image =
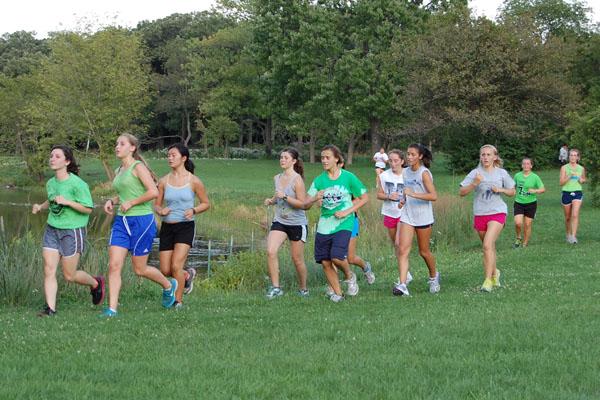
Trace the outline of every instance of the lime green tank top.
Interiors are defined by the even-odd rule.
[[[582,186],[578,179],[575,179],[575,177],[581,177],[583,172],[583,168],[581,165],[577,165],[574,170],[571,168],[570,164],[566,164],[565,167],[566,175],[569,176],[573,175],[576,176],[572,179],[569,179],[565,185],[564,184],[561,190],[567,192],[582,191]]]
[[[135,161],[130,167],[116,175],[112,183],[113,188],[116,190],[118,195],[120,204],[127,201],[130,201],[141,196],[147,191],[140,179],[133,174],[133,170],[140,161]],[[132,207],[125,213],[119,210],[117,211],[117,215],[132,216],[138,216],[151,214],[153,213],[152,202],[150,201],[139,204]]]

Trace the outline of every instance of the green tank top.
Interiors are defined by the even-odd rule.
[[[139,178],[133,175],[133,170],[140,161],[135,161],[130,167],[116,175],[112,183],[113,188],[116,190],[119,197],[120,204],[127,201],[130,201],[143,195],[147,190]],[[131,216],[138,216],[151,214],[153,213],[152,202],[150,201],[139,204],[132,207],[125,213],[119,210],[117,211],[117,215]]]
[[[582,186],[578,179],[569,179],[566,184],[562,186],[562,191],[569,192],[582,191]],[[574,170],[571,168],[570,164],[566,164],[565,167],[566,175],[569,176],[574,175],[580,178],[583,172],[583,168],[581,165],[577,165]]]

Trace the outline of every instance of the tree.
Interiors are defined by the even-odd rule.
[[[41,72],[43,95],[27,108],[33,122],[28,128],[30,132],[36,132],[54,136],[59,135],[66,136],[71,143],[76,144],[90,141],[99,145],[100,157],[109,180],[114,176],[109,164],[113,157],[113,148],[115,139],[121,132],[136,129],[143,120],[143,111],[150,99],[149,75],[139,37],[124,30],[113,28],[109,28],[92,35],[81,35],[73,33],[63,33],[53,37],[50,43],[52,52],[49,58],[43,62]]]
[[[46,57],[49,51],[46,40],[40,40],[35,38],[31,32],[19,31],[17,32],[4,34],[0,39],[0,72],[9,77],[15,77],[32,73],[39,65],[42,59]]]

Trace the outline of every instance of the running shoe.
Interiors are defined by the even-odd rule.
[[[298,296],[305,298],[309,297],[309,290],[307,289],[301,289],[297,291]]]
[[[284,292],[283,291],[280,287],[269,287],[269,288],[266,295],[267,299],[272,299],[274,298],[283,296]]]
[[[102,303],[104,299],[105,295],[105,279],[101,276],[97,276],[93,278],[97,281],[98,284],[96,288],[91,288],[90,291],[92,298],[92,302],[94,305],[98,305]]]
[[[338,295],[334,293],[328,298],[333,302],[336,303],[338,303],[344,300],[344,296],[342,295]]]
[[[372,270],[371,264],[367,261],[365,264],[364,275],[366,280],[369,285],[372,285],[375,281],[375,275]]]
[[[516,238],[515,242],[514,242],[512,247],[515,249],[521,247],[522,243],[522,239],[520,238]]]
[[[571,244],[576,244],[578,243],[577,238],[573,235],[571,235]]]
[[[327,297],[331,297],[331,295],[335,294],[335,293],[332,287],[328,285],[326,291],[326,295]]]
[[[501,287],[500,279],[501,273],[502,272],[498,269],[496,269],[496,275],[492,277],[492,283],[494,287]]]
[[[175,301],[175,293],[177,289],[178,283],[177,285],[177,280],[173,278],[169,279],[171,283],[171,288],[167,289],[163,289],[162,298],[162,306],[166,308],[168,308],[172,307]]]
[[[406,285],[408,286],[413,280],[413,277],[410,272],[409,270],[407,273]]]
[[[183,294],[188,294],[192,292],[194,286],[193,285],[193,280],[195,279],[196,273],[196,269],[194,268],[189,267],[184,270],[188,273],[188,277],[185,281],[184,287]]]
[[[406,284],[401,284],[400,282],[396,282],[394,286],[392,291],[393,295],[398,296],[410,296],[408,289]]]
[[[428,280],[429,288],[430,293],[434,294],[439,292],[440,290],[440,274],[438,270],[435,277]]]
[[[101,314],[100,313],[99,317],[104,318],[113,318],[117,316],[117,311],[113,310],[109,308],[105,308]]]
[[[492,279],[488,278],[487,277],[484,281],[484,282],[481,287],[481,291],[487,292],[491,292],[493,288],[494,285]]]
[[[352,273],[351,278],[345,281],[347,285],[347,292],[349,296],[355,296],[357,295],[359,291],[359,287],[357,283],[356,274]]]
[[[183,309],[183,303],[176,301],[175,302],[172,307],[175,311],[179,311]]]
[[[56,311],[52,309],[46,304],[44,306],[37,314],[38,317],[52,317],[56,315]]]

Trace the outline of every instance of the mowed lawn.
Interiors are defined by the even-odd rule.
[[[597,341],[600,330],[600,212],[584,201],[578,245],[568,245],[564,239],[564,226],[558,186],[558,169],[540,173],[549,191],[541,196],[531,246],[513,251],[512,216],[498,243],[499,267],[503,273],[503,287],[487,295],[478,291],[483,279],[480,245],[474,231],[452,240],[453,246],[438,245],[435,252],[442,277],[442,291],[435,296],[427,293],[426,270],[415,248],[410,262],[414,277],[409,298],[392,297],[390,288],[398,275],[392,249],[379,227],[378,202],[373,195],[364,218],[358,253],[372,262],[378,279],[371,287],[360,277],[360,295],[335,305],[325,298],[322,274],[311,258],[312,245],[307,245],[306,258],[310,273],[311,298],[297,298],[294,274],[284,251],[282,259],[286,296],[272,301],[265,300],[263,291],[205,292],[199,287],[186,298],[186,308],[178,312],[160,309],[159,288],[144,281],[123,286],[119,318],[102,321],[83,290],[59,293],[59,312],[55,318],[36,318],[37,304],[0,307],[0,399],[150,399],[169,398],[214,399],[335,399],[339,398],[478,399],[600,399],[600,346]],[[198,173],[205,182],[214,204],[213,214],[200,216],[200,226],[223,219],[233,208],[245,207],[256,215],[260,201],[271,193],[271,176],[279,170],[277,161],[198,161]],[[442,194],[455,196],[462,176],[453,176],[437,166],[433,179]],[[370,163],[350,167],[373,192],[374,180]],[[231,232],[252,226],[231,217]],[[307,167],[307,186],[320,169],[317,165]],[[152,161],[160,173],[167,171],[160,161]],[[456,204],[470,208],[470,199]],[[311,221],[315,221],[318,213],[311,211]]]

